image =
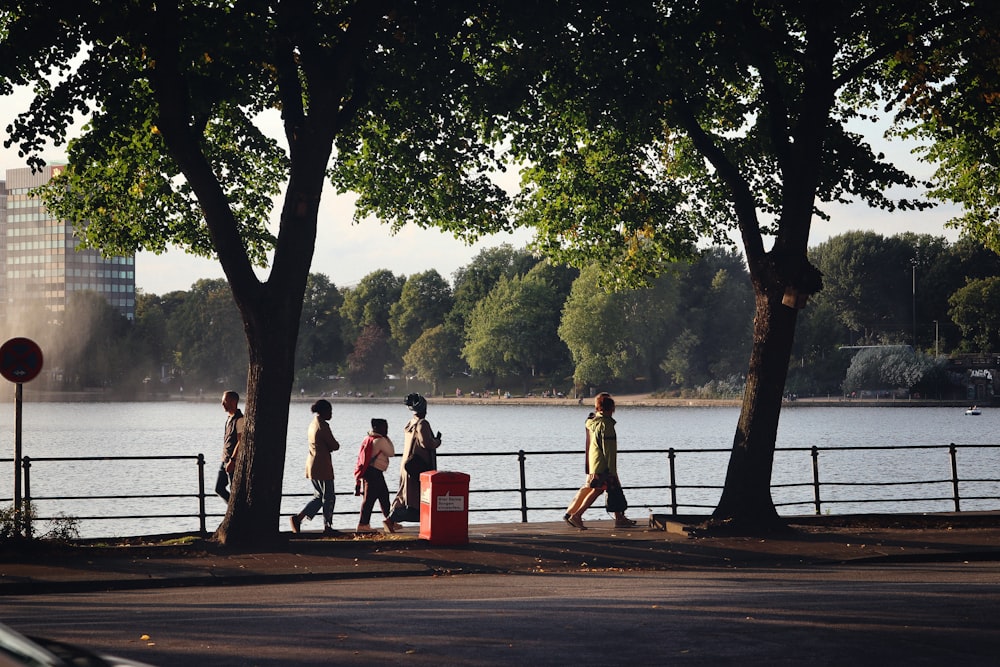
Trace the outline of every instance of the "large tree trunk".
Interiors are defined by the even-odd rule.
[[[250,361],[247,384],[246,422],[243,440],[238,453],[231,498],[225,517],[215,533],[215,539],[228,546],[241,547],[270,545],[280,541],[279,523],[276,519],[280,516],[289,413],[289,402],[294,376],[294,353],[302,299],[290,296],[286,298],[273,299],[256,307],[254,317],[258,321],[266,317],[267,326],[250,326],[248,334]]]
[[[774,289],[760,289],[755,286],[755,311],[754,338],[741,412],[735,435],[724,489],[719,503],[712,516],[711,526],[755,533],[766,532],[783,526],[774,506],[770,490],[772,466],[784,386],[791,352],[798,310],[782,303],[782,294]]]
[[[290,399],[294,378],[296,343],[309,270],[314,252],[319,204],[333,137],[325,137],[299,152],[299,162],[293,166],[283,208],[270,279],[261,285],[252,273],[234,272],[229,282],[244,321],[249,357],[245,432],[238,454],[230,501],[226,515],[215,533],[215,539],[227,546],[256,548],[273,544],[281,539],[279,525]],[[228,263],[219,251],[225,267]]]

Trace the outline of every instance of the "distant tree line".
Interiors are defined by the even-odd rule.
[[[446,391],[578,392],[595,386],[620,391],[657,391],[672,395],[731,396],[741,392],[752,333],[753,297],[743,259],[733,250],[715,247],[704,250],[696,261],[678,264],[644,288],[610,291],[601,283],[602,267],[594,265],[580,271],[540,260],[528,251],[504,245],[482,251],[448,280],[434,269],[406,277],[379,268],[351,287],[337,287],[322,273],[309,275],[296,352],[296,389],[313,394],[324,392],[400,393],[408,385],[435,393]],[[849,232],[812,248],[809,259],[823,272],[824,288],[802,313],[786,390],[799,395],[833,394],[867,388],[923,387],[928,394],[942,395],[948,382],[935,353],[1000,351],[1000,257],[973,242],[907,233],[888,238],[872,232]],[[96,293],[75,294],[64,316],[55,320],[50,312],[8,319],[10,333],[38,339],[46,353],[45,372],[39,381],[48,388],[74,390],[100,388],[121,393],[210,392],[243,385],[248,367],[242,323],[225,280],[203,278],[186,291],[137,295],[135,322],[126,321]],[[844,346],[900,345],[855,356],[838,351]]]

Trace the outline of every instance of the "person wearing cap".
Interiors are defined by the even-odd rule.
[[[384,518],[388,518],[390,511],[389,491],[383,474],[394,454],[393,444],[387,435],[388,425],[386,419],[372,418],[371,423],[371,430],[361,443],[355,470],[355,495],[361,495],[363,490],[363,500],[357,529],[358,533],[371,532],[370,519],[376,501],[378,501]]]
[[[390,514],[382,523],[386,532],[393,533],[401,528],[400,521],[419,521],[420,485],[420,473],[437,469],[435,451],[441,445],[441,431],[435,434],[426,418],[427,400],[418,393],[411,393],[405,398],[405,403],[414,414],[404,428],[404,445],[400,476],[399,489]]]

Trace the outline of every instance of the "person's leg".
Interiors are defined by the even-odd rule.
[[[363,499],[359,521],[358,530],[366,530],[370,529],[370,520],[376,497],[373,492],[373,486],[369,472],[373,469],[370,467],[366,471],[363,480]]]
[[[228,503],[230,496],[229,490],[227,488],[230,482],[229,474],[225,470],[224,464],[221,465],[217,475],[217,479],[215,489],[215,493]]]
[[[377,498],[382,512],[384,516],[388,516],[390,511],[389,490],[384,478],[384,474],[380,471],[376,472],[372,479],[372,495]]]
[[[578,492],[579,502],[574,512],[568,512],[567,523],[581,530],[586,529],[582,521],[582,516],[603,492],[602,488],[592,488],[588,486],[583,488]]]
[[[577,492],[565,513],[567,517],[579,512],[590,493],[593,489],[588,485],[583,485]]]
[[[324,480],[319,483],[321,491],[321,496],[322,510],[324,521],[324,530],[332,530],[332,519],[335,506],[336,498],[334,486],[334,480]]]
[[[302,520],[307,519],[311,520],[324,506],[323,498],[322,483],[316,480],[311,480],[314,490],[314,495],[298,514],[290,516],[290,521],[293,532],[298,533],[300,529]]]

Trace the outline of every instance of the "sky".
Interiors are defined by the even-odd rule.
[[[338,287],[351,287],[372,271],[388,269],[397,275],[410,276],[433,268],[449,281],[457,269],[468,264],[482,249],[508,243],[519,249],[533,238],[528,230],[491,236],[469,245],[435,229],[421,229],[410,225],[393,236],[389,226],[372,219],[353,224],[354,195],[338,195],[328,186],[322,198],[316,247],[311,272],[324,274]],[[954,242],[959,233],[945,228],[944,223],[955,214],[953,209],[942,207],[923,212],[888,213],[859,204],[827,207],[831,221],[814,220],[810,241],[811,246],[850,230],[871,230],[888,237],[906,231],[943,236]],[[217,260],[195,257],[175,248],[161,255],[140,251],[136,257],[136,287],[148,294],[164,294],[177,290],[188,290],[199,279],[225,277]],[[29,104],[30,96],[24,89],[0,99],[0,171],[27,166],[15,149],[2,147],[8,124]],[[927,176],[928,168],[917,164],[906,147],[893,144],[880,146],[880,130],[874,129],[869,138],[902,164],[916,165],[912,170],[919,176]],[[65,161],[64,148],[51,146],[42,155],[49,162]],[[259,277],[267,278],[265,268]]]

